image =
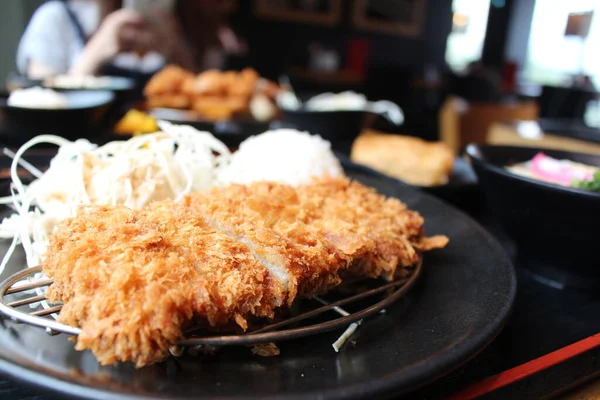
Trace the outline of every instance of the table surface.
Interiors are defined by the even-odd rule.
[[[490,144],[499,145],[506,145],[530,147],[537,147],[570,151],[600,155],[600,144],[574,137],[570,137],[565,134],[561,134],[544,132],[541,127],[537,122],[531,121],[526,122],[520,121],[512,121],[508,122],[496,123],[490,127],[486,142]],[[600,131],[598,131],[598,141],[600,141]]]

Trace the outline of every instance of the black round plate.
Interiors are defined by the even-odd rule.
[[[137,370],[131,365],[100,367],[90,352],[77,352],[64,335],[49,337],[41,329],[4,322],[0,330],[0,371],[17,379],[65,394],[97,399],[164,398],[250,398],[273,399],[306,398],[380,398],[408,391],[442,376],[477,354],[500,332],[511,310],[516,290],[515,270],[498,243],[480,226],[464,214],[415,189],[399,185],[397,181],[353,170],[347,172],[353,177],[387,195],[397,197],[422,213],[426,220],[426,230],[431,234],[446,234],[452,239],[447,248],[427,254],[424,259],[424,272],[417,285],[408,295],[379,315],[365,321],[352,338],[356,343],[335,354],[331,346],[341,331],[280,343],[280,356],[264,358],[252,355],[249,349],[243,347],[223,349],[215,354],[171,359],[163,363]],[[17,270],[14,266],[6,270],[3,277]]]
[[[454,162],[453,169],[448,181],[446,184],[430,187],[410,185],[402,181],[398,181],[405,185],[411,186],[432,194],[462,209],[473,211],[479,209],[483,199],[480,192],[476,175],[468,161],[461,157],[457,157]],[[355,170],[359,170],[370,175],[384,177],[388,179],[395,179],[376,170],[366,166],[353,163],[347,156],[340,152],[335,153],[345,167]]]

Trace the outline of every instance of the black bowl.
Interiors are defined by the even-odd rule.
[[[600,286],[600,257],[596,247],[598,235],[600,231],[600,193],[596,193],[552,184],[517,175],[506,170],[505,166],[530,160],[539,152],[543,152],[551,157],[570,160],[590,165],[600,166],[600,156],[545,149],[470,144],[467,148],[467,154],[471,160],[489,208],[505,229],[516,241],[520,258],[531,261],[527,265],[536,265],[544,269],[543,274],[564,284],[576,286]]]
[[[141,94],[135,80],[127,77],[113,76],[106,76],[102,77],[106,82],[105,86],[94,88],[74,88],[48,85],[44,84],[44,87],[50,88],[62,92],[87,90],[85,91],[110,91],[114,93],[115,98],[106,114],[105,121],[105,125],[111,128],[132,108],[137,101],[141,99]]]
[[[351,147],[353,142],[367,125],[369,117],[374,114],[364,111],[317,111],[299,110],[295,111],[287,110],[282,110],[283,122],[286,125],[302,131],[307,131],[313,134],[317,134],[331,142],[332,148],[346,154],[350,154]]]
[[[31,79],[21,75],[13,75],[8,78],[7,83],[10,90],[18,88],[28,88],[36,86],[40,86],[62,92],[75,91],[110,91],[114,93],[115,97],[105,117],[105,125],[111,128],[134,106],[134,104],[142,98],[142,89],[138,83],[133,79],[128,77],[114,76],[102,76],[106,84],[96,87],[55,86],[51,79],[43,80]]]
[[[67,97],[68,107],[61,109],[40,109],[9,106],[6,97],[0,98],[0,137],[4,143],[14,146],[18,146],[37,135],[46,134],[54,134],[73,140],[80,138],[93,138],[102,134],[111,129],[113,122],[108,118],[108,113],[115,99],[115,95],[111,91],[90,90],[82,90],[80,91],[67,91],[62,93]]]

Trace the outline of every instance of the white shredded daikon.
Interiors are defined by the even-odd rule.
[[[339,352],[343,345],[351,336],[356,330],[360,324],[356,323],[351,323],[341,336],[332,344],[332,346],[336,353]]]
[[[188,193],[208,190],[215,186],[219,171],[227,165],[231,154],[227,146],[207,132],[201,132],[190,126],[174,125],[164,121],[158,121],[161,132],[138,136],[126,141],[111,142],[99,147],[84,139],[73,142],[54,135],[41,135],[25,143],[14,155],[11,167],[12,196],[0,199],[0,203],[11,204],[16,211],[0,223],[0,238],[12,239],[11,245],[0,265],[1,274],[18,244],[24,248],[28,267],[39,265],[48,245],[49,236],[60,221],[75,215],[78,207],[84,204],[111,205],[122,205],[135,209],[141,209],[150,202],[170,198],[178,201]],[[24,153],[29,149],[41,143],[59,145],[58,154],[51,160],[49,168],[39,177],[26,186],[16,172]]]

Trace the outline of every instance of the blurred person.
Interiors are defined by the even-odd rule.
[[[98,75],[108,75],[127,76],[143,80],[168,63],[174,63],[189,69],[195,69],[193,51],[184,36],[177,20],[173,15],[162,14],[152,21],[132,9],[120,8],[120,1],[112,0],[54,0],[47,2],[38,8],[31,19],[19,44],[17,55],[17,65],[20,72],[32,79],[40,79],[59,74]]]
[[[176,13],[184,35],[193,46],[194,52],[194,61],[199,70],[222,69],[228,67],[228,60],[232,58],[239,58],[245,56],[248,51],[247,45],[234,31],[230,26],[229,19],[232,13],[232,2],[228,0],[181,0],[176,3]]]

